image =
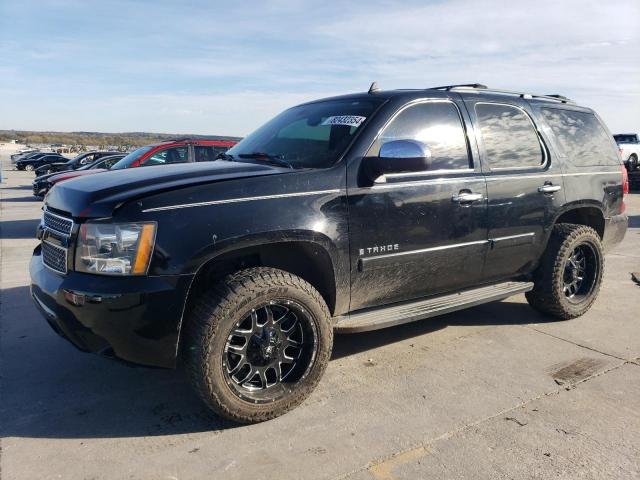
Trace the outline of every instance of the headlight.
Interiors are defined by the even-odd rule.
[[[79,232],[75,257],[75,267],[76,271],[98,274],[111,275],[146,275],[155,243],[156,226],[154,222],[114,224],[102,223],[86,223],[81,225]]]

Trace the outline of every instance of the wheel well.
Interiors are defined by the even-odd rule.
[[[187,302],[188,306],[193,295],[197,295],[210,286],[221,280],[227,275],[246,268],[262,266],[276,268],[287,271],[296,275],[308,282],[318,291],[325,301],[331,313],[334,313],[336,297],[335,277],[332,261],[325,249],[314,243],[302,241],[292,241],[269,244],[239,249],[214,258],[203,265],[198,271],[192,285]]]
[[[568,223],[584,225],[592,227],[597,232],[601,239],[603,239],[605,222],[604,217],[601,211],[594,207],[580,207],[568,211],[562,214],[556,221],[556,223]]]

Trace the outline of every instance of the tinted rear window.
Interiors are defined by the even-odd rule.
[[[542,108],[542,114],[556,137],[560,153],[566,155],[570,162],[577,166],[617,165],[619,163],[616,151],[611,138],[593,113],[551,108]]]

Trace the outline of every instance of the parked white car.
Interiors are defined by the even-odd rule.
[[[640,142],[637,134],[616,134],[614,137],[620,151],[621,156],[628,171],[632,172],[638,169],[640,154]]]

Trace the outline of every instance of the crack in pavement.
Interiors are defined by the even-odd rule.
[[[476,420],[444,433],[430,440],[416,443],[411,447],[371,461],[367,464],[352,471],[336,476],[333,480],[343,480],[355,474],[368,470],[376,480],[391,480],[395,478],[391,473],[391,469],[413,460],[423,457],[433,452],[432,446],[436,443],[453,437],[472,428],[479,426],[496,418],[504,416],[531,403],[546,397],[558,395],[565,391],[569,391],[581,384],[606,374],[632,362],[623,358],[621,362],[601,371],[557,389],[545,392],[492,415]]]
[[[610,357],[627,362],[633,363],[633,360],[617,356],[618,355],[611,354],[583,344],[578,343],[568,339],[546,332],[538,329],[530,325],[521,325],[522,327],[527,328],[534,331],[568,343],[578,347],[586,349],[600,354],[606,356]]]

